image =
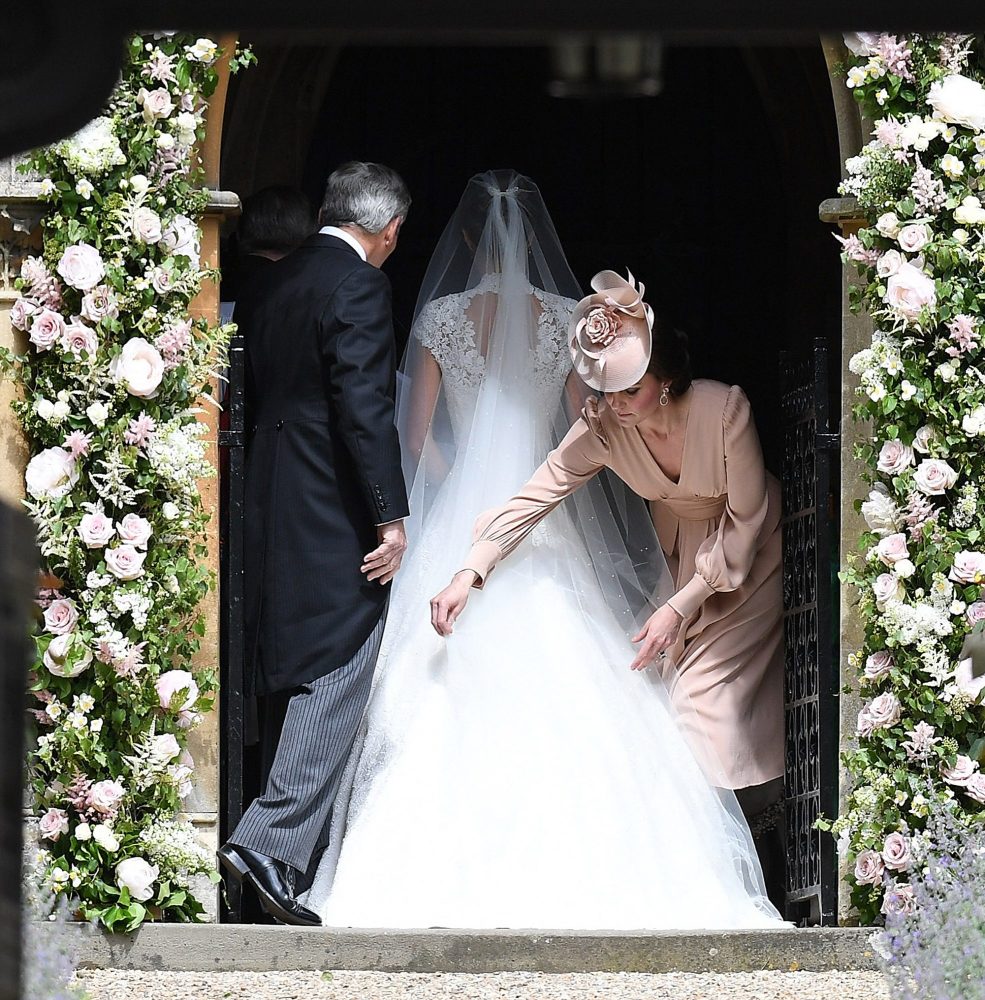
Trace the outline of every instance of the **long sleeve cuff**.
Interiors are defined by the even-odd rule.
[[[494,542],[486,540],[480,540],[473,545],[462,568],[470,570],[477,574],[477,578],[473,585],[476,589],[481,589],[490,573],[501,558],[503,554],[499,546]]]
[[[716,591],[699,575],[695,574],[688,583],[677,592],[667,603],[684,619],[688,619],[698,610],[705,600]]]

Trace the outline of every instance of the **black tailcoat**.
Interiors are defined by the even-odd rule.
[[[367,581],[359,571],[364,555],[377,545],[376,526],[408,515],[394,415],[395,355],[389,280],[341,239],[317,233],[284,259],[266,266],[237,305],[237,320],[246,343],[249,416],[252,429],[246,460],[245,607],[248,691],[264,694],[303,685],[344,665],[367,639],[383,612],[389,587]]]

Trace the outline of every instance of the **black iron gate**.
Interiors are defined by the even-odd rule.
[[[787,891],[786,917],[802,924],[834,924],[837,916],[837,861],[833,839],[813,826],[819,815],[837,815],[838,695],[837,648],[832,611],[835,591],[832,567],[836,564],[837,510],[831,484],[837,481],[838,435],[829,430],[828,350],[826,341],[816,339],[807,355],[783,354],[781,361],[782,414],[784,427],[783,492],[783,563],[786,739],[785,800]]]
[[[245,731],[243,599],[245,424],[245,358],[243,338],[235,335],[230,343],[228,381],[219,436],[220,458],[220,712],[221,727],[220,748],[220,842],[224,842],[242,817],[244,796],[244,757]],[[227,877],[221,919],[238,923],[241,918],[241,894],[239,884]]]

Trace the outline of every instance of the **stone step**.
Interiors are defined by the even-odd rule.
[[[869,942],[872,930],[863,928],[825,928],[736,931],[675,931],[423,930],[303,928],[268,925],[214,925],[147,924],[131,935],[111,935],[80,927],[79,967],[198,972],[227,971],[327,970],[485,973],[522,971],[560,973],[595,972],[704,972],[876,970],[876,957]]]

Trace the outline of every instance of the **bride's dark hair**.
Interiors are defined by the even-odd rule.
[[[652,332],[652,347],[647,372],[662,380],[670,380],[669,393],[674,396],[683,395],[689,388],[692,382],[692,376],[687,334],[677,327],[667,314],[658,311],[655,315]]]

